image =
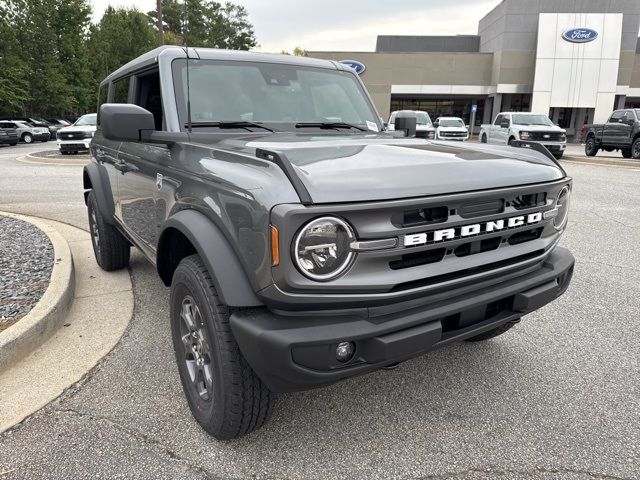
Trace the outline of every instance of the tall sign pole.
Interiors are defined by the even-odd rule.
[[[164,45],[163,19],[162,18],[162,0],[157,0],[157,24],[159,40],[159,45]]]
[[[475,125],[475,120],[477,109],[477,104],[473,103],[471,109],[471,114],[469,132],[469,139],[471,139]]]

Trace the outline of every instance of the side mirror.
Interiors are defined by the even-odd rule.
[[[433,126],[434,128],[438,128],[439,126],[439,122],[437,121],[435,122],[433,122]]]
[[[507,120],[503,121],[502,121],[500,125],[502,129],[503,128],[509,128],[510,124],[511,123]]]
[[[141,131],[146,130],[155,131],[155,121],[152,113],[142,107],[132,104],[103,104],[100,108],[100,124],[104,137],[110,140],[119,141],[141,141]]]
[[[415,114],[411,111],[401,111],[397,113],[395,120],[395,131],[404,131],[406,137],[415,137],[416,133],[417,122],[417,118]]]

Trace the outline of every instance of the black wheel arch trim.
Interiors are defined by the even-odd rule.
[[[159,256],[165,247],[164,243],[169,238],[166,234],[169,229],[176,229],[189,240],[203,260],[214,282],[219,296],[227,306],[236,307],[252,307],[264,305],[257,297],[245,271],[235,251],[218,227],[208,218],[203,214],[193,209],[186,209],[178,212],[167,219],[163,225],[157,248]],[[171,285],[171,263],[156,257],[156,264],[158,272],[165,285]]]
[[[86,205],[88,196],[90,190],[94,190],[99,210],[105,221],[110,224],[115,224],[114,216],[115,210],[112,194],[107,171],[101,166],[94,162],[91,162],[83,168],[83,176],[84,198]]]

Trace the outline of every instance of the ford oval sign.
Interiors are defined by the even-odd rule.
[[[567,30],[562,34],[562,38],[569,42],[576,43],[583,43],[590,42],[594,40],[598,37],[598,33],[594,30],[586,28],[576,28]]]
[[[339,62],[350,67],[355,70],[358,75],[360,75],[364,72],[366,68],[364,64],[358,61],[354,60],[343,60]]]

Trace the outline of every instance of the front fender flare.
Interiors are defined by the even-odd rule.
[[[83,186],[85,190],[85,203],[86,205],[88,194],[88,190],[93,190],[95,194],[99,211],[105,221],[110,224],[114,224],[114,216],[115,210],[111,186],[110,186],[108,173],[105,168],[94,161],[85,166],[83,170]]]
[[[227,306],[238,307],[251,307],[264,305],[257,297],[244,269],[234,250],[218,227],[206,215],[194,210],[181,210],[167,219],[163,225],[157,251],[162,253],[166,237],[165,232],[169,229],[175,229],[181,232],[191,243],[204,262],[214,282],[218,294]],[[158,273],[164,280],[166,272],[161,271],[163,263],[157,258]]]

